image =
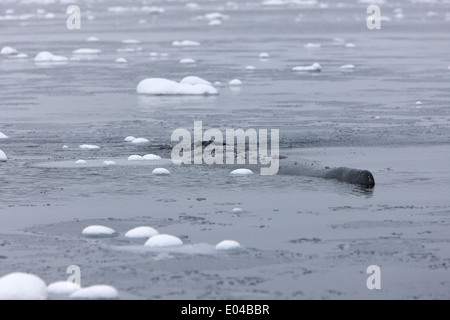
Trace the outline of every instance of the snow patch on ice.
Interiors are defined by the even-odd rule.
[[[321,46],[321,44],[317,43],[308,43],[304,46],[307,48],[320,48]]]
[[[128,157],[128,161],[142,161],[144,160],[142,156],[138,155],[131,155]]]
[[[196,62],[196,60],[188,58],[184,58],[186,59],[181,59],[179,62],[179,63],[184,64],[195,64]]]
[[[153,175],[169,175],[170,173],[170,171],[164,168],[155,168],[152,172]]]
[[[181,239],[172,235],[166,234],[160,234],[152,236],[150,239],[146,240],[145,246],[155,248],[161,248],[177,246],[181,246],[183,243]]]
[[[161,160],[162,158],[160,156],[152,154],[147,154],[142,157],[145,160],[151,161],[156,160]]]
[[[185,40],[181,41],[175,41],[171,44],[174,46],[188,47],[191,46],[200,46],[200,43],[195,41],[189,40]]]
[[[133,39],[126,39],[121,42],[124,44],[140,44],[141,42],[139,40]]]
[[[82,48],[72,51],[73,54],[80,55],[86,54],[87,55],[93,55],[100,54],[102,51],[99,49],[85,48]]]
[[[68,296],[81,289],[81,288],[78,284],[68,281],[58,281],[52,283],[47,286],[47,292],[49,295]]]
[[[95,237],[109,237],[113,236],[117,234],[115,230],[111,228],[99,225],[93,225],[87,227],[82,230],[82,234],[86,236]]]
[[[42,279],[35,275],[27,273],[18,272],[14,272],[4,276],[0,278],[0,300],[47,300],[47,288],[45,283]]]
[[[119,59],[118,57],[115,61],[115,63],[123,64],[128,63],[128,59],[127,61],[125,58],[121,57]]]
[[[79,148],[85,150],[91,150],[100,149],[100,147],[96,145],[84,144],[82,145],[80,145]]]
[[[0,162],[6,162],[8,158],[7,157],[5,153],[1,150],[0,151]]]
[[[46,51],[44,51],[38,53],[33,60],[36,62],[67,62],[68,60],[68,58],[63,56],[55,55],[50,52]]]
[[[0,52],[1,55],[14,55],[18,53],[18,52],[15,48],[7,46],[6,46],[2,48]]]
[[[139,83],[136,90],[138,94],[163,95],[214,95],[218,94],[218,90],[209,84],[199,83],[194,84],[178,82],[162,78],[147,78]]]
[[[241,81],[238,79],[234,79],[229,82],[229,86],[240,86],[242,85],[242,81]]]
[[[254,173],[251,170],[247,169],[236,169],[234,170],[229,174],[235,176],[240,176],[251,175]]]
[[[137,138],[133,140],[132,139],[131,143],[136,144],[142,144],[149,143],[149,140],[145,138]]]
[[[125,233],[125,237],[130,238],[149,238],[155,235],[159,234],[159,232],[155,229],[151,227],[147,226],[141,226],[132,229]]]
[[[292,69],[294,71],[305,71],[316,72],[320,72],[322,69],[321,65],[319,63],[315,63],[310,66],[297,66]]]
[[[218,250],[230,250],[237,249],[241,247],[239,243],[237,241],[231,240],[223,240],[215,246],[215,249]]]
[[[206,85],[210,85],[212,84],[208,81],[202,78],[195,76],[188,76],[184,78],[179,82],[182,84],[199,85],[199,84]]]
[[[137,138],[133,136],[127,136],[124,140],[124,141],[129,142],[131,142]]]
[[[89,37],[85,40],[88,42],[98,42],[99,40],[99,38],[97,37]]]
[[[101,299],[110,300],[119,298],[119,294],[117,290],[113,287],[108,285],[94,285],[89,287],[83,288],[71,294],[69,298],[74,299],[97,300]]]

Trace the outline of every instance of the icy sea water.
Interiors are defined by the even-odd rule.
[[[345,1],[306,5],[291,4],[268,6],[259,1],[236,2],[198,1],[200,9],[188,10],[184,1],[144,3],[139,1],[81,1],[82,30],[68,31],[65,25],[67,4],[52,3],[0,1],[0,47],[10,46],[30,56],[26,59],[0,56],[0,131],[11,138],[0,140],[0,148],[8,155],[8,162],[0,164],[0,276],[18,270],[37,274],[48,283],[67,278],[66,267],[75,264],[82,268],[82,286],[102,283],[116,286],[122,298],[149,299],[446,299],[450,298],[449,185],[450,110],[448,85],[450,77],[448,3],[398,1],[380,4],[384,18],[381,30],[369,31],[365,25],[367,4]],[[129,163],[128,155],[154,153],[168,160],[171,150],[170,133],[179,126],[191,130],[195,121],[203,121],[204,128],[280,128],[280,154],[332,166],[345,166],[370,170],[376,178],[376,187],[370,190],[335,181],[296,176],[268,176],[230,177],[227,168],[214,169],[207,166],[173,166],[163,163]],[[218,97],[144,96],[136,94],[136,86],[143,78],[162,77],[178,81],[190,74],[221,83]],[[126,230],[145,224],[181,238],[185,244],[179,248],[157,250],[144,247],[145,239],[125,239]],[[98,223],[114,228],[119,234],[116,238],[92,239],[80,235],[84,227]],[[71,58],[66,64],[36,64],[32,58],[42,50]],[[368,290],[366,268],[374,264],[382,268],[382,290]],[[216,252],[213,247],[223,239],[237,240],[243,248],[230,252]],[[216,11],[228,16],[220,26],[209,26],[204,15]],[[293,72],[291,68],[316,63],[323,65],[320,73]],[[71,51],[81,48],[101,49],[101,55],[74,56]],[[129,135],[148,138],[150,143],[137,146],[122,140]],[[165,166],[172,172],[170,176],[151,176],[155,166]],[[175,47],[172,41],[197,40],[199,47]],[[151,14],[142,10],[146,5],[164,8],[164,13]],[[238,77],[244,84],[238,89],[228,88],[228,82]],[[82,144],[99,145],[99,150],[80,150]],[[185,57],[197,60],[193,66],[178,63]],[[124,39],[139,39],[139,44],[122,44]],[[114,63],[119,56],[128,59],[127,65]],[[343,71],[339,66],[353,64],[354,71]],[[87,166],[74,165],[79,158],[89,161]],[[271,54],[268,60],[259,60],[261,51]],[[116,166],[102,166],[104,160],[115,160]],[[87,37],[99,37],[99,42],[86,42]],[[307,43],[322,44],[317,48],[306,48]],[[245,209],[244,213],[231,213],[237,207]],[[150,51],[169,55],[151,57]],[[245,71],[247,65],[256,66],[254,71]],[[117,52],[124,47],[135,51]],[[401,7],[404,18],[397,16]]]

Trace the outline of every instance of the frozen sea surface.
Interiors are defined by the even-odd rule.
[[[34,273],[49,283],[65,279],[68,265],[81,265],[83,287],[100,283],[114,286],[124,299],[349,299],[450,299],[450,201],[448,196],[450,151],[449,63],[449,3],[390,1],[380,5],[384,17],[381,30],[366,29],[367,4],[350,1],[326,1],[328,6],[318,4],[269,6],[255,0],[242,2],[198,1],[197,9],[183,1],[157,2],[162,11],[132,0],[99,2],[81,0],[82,29],[70,31],[66,28],[66,5],[56,1],[0,1],[0,47],[12,47],[29,58],[0,55],[0,131],[10,138],[0,140],[0,147],[8,156],[8,162],[0,162],[0,276],[17,271]],[[214,168],[204,165],[170,166],[171,132],[177,128],[193,129],[193,121],[203,121],[203,128],[254,128],[280,129],[280,153],[288,158],[370,170],[375,176],[376,188],[367,189],[341,182],[298,176],[230,176],[230,168]],[[218,96],[149,96],[136,94],[136,85],[145,78],[181,79],[195,75],[213,83],[241,79],[240,87],[218,86]],[[181,239],[184,245],[174,248],[145,248],[146,239],[130,239],[123,236],[128,230],[145,224]],[[84,238],[80,232],[89,225],[104,225],[117,231],[117,238]],[[382,273],[382,290],[367,290],[368,265],[379,265]],[[33,58],[42,50],[69,58],[63,63],[34,63]],[[242,247],[237,251],[216,251],[213,246],[225,239],[237,241]],[[207,15],[218,11],[227,17],[220,26],[210,26]],[[162,160],[129,162],[128,156],[150,154],[162,156]],[[292,72],[294,66],[307,66],[319,62],[322,72]],[[136,145],[122,140],[127,136],[146,137],[150,142]],[[101,53],[76,55],[72,52],[81,48],[97,49]],[[171,174],[163,176],[151,175],[156,167],[167,167]],[[196,46],[173,46],[173,41],[198,41]],[[183,65],[178,62],[187,57],[197,60],[195,65]],[[92,151],[78,148],[83,144],[100,146]],[[127,64],[114,63],[120,57],[126,58]],[[86,165],[74,165],[79,158],[87,161]],[[260,52],[268,52],[269,58],[259,59]],[[115,166],[106,166],[103,161],[115,161]],[[340,66],[355,65],[351,72]],[[243,208],[244,212],[232,213],[235,207]],[[251,73],[244,68],[248,65],[256,67]],[[98,41],[86,42],[94,36]]]

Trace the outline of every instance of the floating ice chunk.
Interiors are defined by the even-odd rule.
[[[72,52],[73,54],[82,55],[84,54],[89,55],[94,55],[102,53],[100,49],[85,48],[81,48],[73,51]]]
[[[63,144],[62,149],[68,149],[70,148],[66,145],[64,145]]]
[[[87,164],[87,161],[80,159],[79,161],[78,159],[75,163],[75,164],[80,165]]]
[[[0,151],[0,162],[6,162],[8,158],[7,157],[5,153],[1,150]]]
[[[250,65],[248,66],[246,66],[245,69],[247,71],[251,71],[255,70],[255,67]]]
[[[0,139],[5,139],[10,138],[4,134],[5,133],[0,132]]]
[[[44,51],[38,53],[33,60],[36,62],[64,62],[68,61],[68,58],[67,57],[55,55],[50,52],[46,51]]]
[[[289,2],[285,0],[266,0],[262,2],[263,7],[264,6],[282,6],[288,4]]]
[[[266,59],[270,58],[270,55],[268,53],[264,52],[263,52],[259,54],[259,58],[262,59]]]
[[[115,61],[116,63],[123,64],[128,63],[128,62],[125,58],[121,57],[119,59],[118,57]]]
[[[181,246],[183,243],[181,239],[172,235],[164,234],[159,234],[153,236],[149,239],[146,241],[145,246],[151,247],[154,248],[161,248],[168,247]]]
[[[200,46],[200,43],[195,41],[187,40],[183,40],[185,41],[175,41],[171,44],[174,46]]]
[[[307,48],[320,48],[321,46],[321,44],[317,43],[308,43],[304,46]]]
[[[150,54],[150,57],[157,57],[160,55],[156,52],[150,52],[149,56]]]
[[[93,225],[87,227],[82,230],[82,234],[86,236],[95,237],[109,237],[114,236],[117,234],[115,230],[111,228],[99,225]]]
[[[201,6],[196,3],[188,3],[185,5],[186,9],[191,10],[197,10],[201,9]]]
[[[355,66],[351,64],[346,64],[348,65],[343,65],[339,68],[347,70],[351,70],[355,68]]]
[[[18,52],[15,48],[7,46],[6,46],[2,48],[0,52],[1,55],[14,55],[18,53]]]
[[[137,93],[141,94],[160,95],[214,95],[218,94],[217,89],[210,85],[204,84],[199,84],[191,85],[193,84],[180,83],[170,80],[162,78],[148,78],[140,82],[137,87]]]
[[[223,84],[219,81],[217,81],[213,83],[215,84],[213,85],[217,86],[221,86]],[[450,68],[450,67],[449,66],[449,68]]]
[[[209,20],[224,20],[229,19],[229,16],[223,14],[219,12],[211,12],[213,13],[208,13],[204,15],[205,18]]]
[[[403,19],[404,18],[404,14],[402,13],[396,13],[395,16],[396,19]]]
[[[160,156],[152,154],[147,154],[143,156],[143,159],[146,160],[151,160],[149,161],[156,160],[161,160],[162,158]]]
[[[352,43],[348,43],[344,46],[348,48],[352,48],[356,47],[356,45]]]
[[[208,81],[202,78],[195,76],[187,76],[180,81],[180,84],[185,84],[196,85],[201,84],[206,85],[210,85],[212,84]]]
[[[78,284],[68,281],[58,281],[52,283],[47,286],[47,292],[49,295],[68,296],[81,289],[81,288]]]
[[[229,86],[241,86],[242,84],[242,82],[238,79],[234,79],[229,82]]]
[[[89,150],[100,149],[100,147],[95,145],[85,144],[81,145],[80,144],[79,148],[85,150]]]
[[[184,64],[194,64],[197,62],[193,59],[187,58],[183,59],[182,58],[179,62],[179,63]]]
[[[153,175],[169,175],[170,173],[170,171],[164,168],[155,168],[152,172]]]
[[[132,155],[128,157],[128,161],[142,161],[145,159],[142,156],[138,155]]]
[[[55,18],[55,14],[54,14],[50,12],[44,15],[45,20],[46,19],[53,19]]]
[[[97,37],[89,37],[85,40],[88,42],[98,42],[99,40],[99,38]]]
[[[24,53],[18,53],[17,55],[13,56],[15,59],[24,59],[28,58],[28,55]]]
[[[126,39],[121,42],[124,44],[137,44],[142,43],[138,40],[134,39]]]
[[[132,53],[136,51],[136,49],[134,48],[118,48],[116,51],[119,53]]]
[[[129,142],[131,142],[137,138],[133,136],[127,136],[124,140],[124,141]]]
[[[98,300],[102,299],[107,300],[118,299],[119,295],[118,291],[113,287],[108,285],[95,285],[89,287],[83,288],[71,294],[70,297],[72,299]]]
[[[319,63],[315,63],[310,66],[297,66],[292,69],[294,71],[303,71],[316,72],[320,72],[322,69],[321,65]]]
[[[47,288],[45,283],[42,279],[35,275],[27,273],[18,272],[14,272],[4,276],[0,278],[0,300],[47,300]]]
[[[245,211],[245,210],[241,208],[234,208],[232,211],[232,213],[238,214],[246,212]]]
[[[218,250],[231,250],[240,248],[240,244],[236,241],[232,240],[223,240],[215,246],[215,249]]]
[[[165,9],[161,7],[151,6],[145,6],[141,8],[142,11],[148,13],[153,14],[157,14],[164,13],[165,11]]]
[[[131,229],[127,233],[126,231],[125,237],[130,238],[149,238],[155,235],[159,234],[159,232],[155,229],[151,227],[147,226],[142,226]]]
[[[422,105],[422,102],[420,101],[416,101],[416,103],[414,104],[418,105]]]
[[[251,170],[247,169],[236,169],[234,170],[229,174],[235,176],[240,176],[251,175],[254,173]]]
[[[132,139],[131,143],[136,144],[142,144],[149,143],[149,140],[145,138],[137,138],[133,140]]]
[[[222,25],[222,21],[217,19],[218,20],[212,20],[207,24],[210,26],[218,26]]]
[[[114,161],[104,161],[103,164],[107,166],[111,166],[116,165],[116,162]]]

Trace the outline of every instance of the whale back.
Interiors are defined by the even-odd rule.
[[[362,170],[343,167],[334,168],[326,170],[321,176],[324,178],[334,179],[351,183],[355,184],[359,184],[370,187],[375,185],[375,180],[372,173],[367,170]]]

